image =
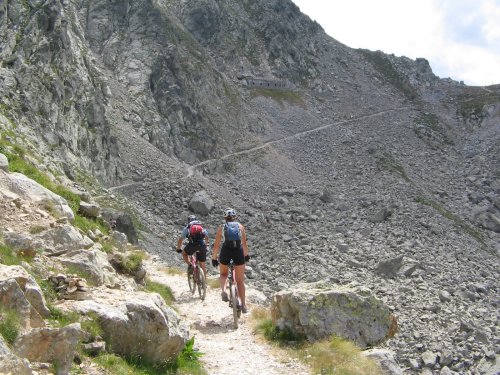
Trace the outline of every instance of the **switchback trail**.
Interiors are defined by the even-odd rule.
[[[364,119],[367,119],[380,116],[389,113],[404,110],[410,108],[409,106],[402,107],[384,110],[370,114],[339,121],[302,131],[275,139],[266,141],[259,145],[246,149],[234,152],[212,159],[208,159],[193,165],[187,166],[187,173],[183,180],[193,176],[197,168],[207,165],[213,162],[227,159],[231,157],[248,154],[261,150],[269,146],[309,134],[336,126],[353,122]],[[144,182],[135,182],[109,188],[110,191],[115,191],[127,187],[144,184]],[[151,183],[155,181],[147,181]]]
[[[311,375],[307,367],[295,359],[291,358],[277,348],[273,347],[254,334],[250,321],[250,312],[242,315],[238,329],[233,328],[232,312],[227,303],[221,301],[220,290],[208,287],[205,301],[202,301],[190,292],[185,274],[177,275],[168,274],[157,267],[149,266],[147,270],[150,279],[170,287],[174,294],[175,300],[174,305],[179,314],[190,326],[190,335],[195,337],[195,345],[203,355],[200,360],[209,375],[232,375],[236,374],[247,375]],[[249,301],[253,293],[259,293],[248,289]],[[249,303],[250,310],[257,306]]]

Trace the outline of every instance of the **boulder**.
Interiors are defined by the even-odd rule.
[[[7,246],[15,250],[17,254],[22,254],[26,256],[33,256],[36,254],[36,250],[35,245],[31,236],[23,233],[8,232],[4,234],[4,241]]]
[[[82,201],[81,200],[79,208],[79,211],[83,216],[91,218],[95,218],[99,217],[101,209],[100,206],[97,205],[93,203],[89,203]]]
[[[498,233],[500,233],[500,215],[496,215],[496,214],[491,212],[487,209],[488,210],[483,210],[479,211],[474,214],[474,220],[476,224],[485,229]]]
[[[0,281],[6,280],[10,278],[14,278],[23,292],[25,297],[41,317],[47,318],[50,316],[50,312],[48,308],[42,291],[33,276],[31,276],[22,266],[7,266],[0,264]]]
[[[190,209],[197,214],[208,215],[213,208],[215,204],[206,191],[203,190],[196,193],[192,198],[189,204]]]
[[[379,262],[374,271],[378,275],[386,277],[395,277],[398,273],[402,267],[403,263],[404,256],[400,256]]]
[[[134,225],[131,215],[125,212],[118,211],[111,209],[102,209],[101,213],[101,217],[109,223],[112,222],[114,227],[111,229],[124,233],[127,237],[129,243],[136,245],[138,244],[138,237],[137,230]]]
[[[103,336],[109,349],[118,354],[128,356],[139,356],[147,361],[156,363],[175,359],[180,353],[188,340],[189,334],[188,326],[183,322],[175,311],[166,305],[160,295],[156,293],[136,292],[132,298],[130,292],[101,287],[92,290],[91,295],[92,300],[80,301],[67,301],[57,306],[62,309],[76,311],[85,314],[93,312],[99,317],[99,321],[104,332]]]
[[[93,249],[91,250],[75,250],[65,254],[64,256],[60,258],[61,263],[66,266],[72,268],[80,273],[84,274],[87,281],[95,285],[101,285],[106,284],[110,285],[114,284],[115,274],[114,269],[108,260],[107,254],[97,249]]]
[[[0,170],[7,171],[8,171],[8,167],[9,163],[7,158],[4,154],[0,153]]]
[[[391,314],[388,306],[371,294],[369,290],[353,286],[342,286],[334,287],[327,281],[307,284],[299,284],[291,289],[278,292],[273,297],[271,308],[273,321],[276,326],[281,329],[289,329],[296,334],[305,336],[310,341],[326,338],[335,335],[353,341],[362,348],[369,346],[374,346],[393,336],[397,330],[396,318]]]
[[[25,297],[23,292],[14,278],[10,278],[5,280],[0,281],[0,305],[2,308],[15,311],[19,320],[19,323],[22,330],[27,330],[33,326],[40,326],[36,324],[44,321],[40,316],[36,317],[37,313],[36,311]],[[32,315],[35,318],[32,324],[31,319]]]
[[[119,250],[121,250],[127,245],[128,241],[127,237],[125,234],[118,231],[114,231],[111,233],[111,237],[114,243],[115,243]]]
[[[381,208],[376,212],[371,215],[368,219],[371,223],[382,223],[382,222],[387,220],[391,215],[392,217],[392,209],[391,209],[387,207],[382,207],[384,208]]]
[[[93,246],[94,242],[86,236],[84,236],[74,227],[70,225],[64,225],[47,230],[37,236],[46,244],[45,249],[49,251],[60,253],[69,252],[74,250],[87,249]]]
[[[81,327],[79,323],[74,323],[62,328],[44,328],[34,329],[22,335],[15,340],[13,344],[13,352],[17,355],[33,362],[48,362],[56,364],[56,375],[68,375],[74,358],[77,345],[82,335]]]
[[[327,203],[331,203],[334,201],[334,197],[332,192],[330,190],[326,189],[322,192],[322,193],[319,198],[322,202]]]
[[[7,173],[0,169],[0,190],[7,190],[21,198],[35,202],[42,202],[50,206],[59,215],[66,218],[72,222],[74,219],[74,214],[72,210],[65,199],[47,189],[33,180],[20,173]]]
[[[399,366],[396,361],[394,356],[394,352],[386,349],[372,349],[362,352],[365,356],[374,360],[378,363],[384,375],[404,375],[403,370]]]
[[[0,374],[30,375],[32,375],[32,371],[28,360],[19,358],[11,352],[7,344],[4,340],[0,334]]]

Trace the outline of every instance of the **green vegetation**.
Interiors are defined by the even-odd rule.
[[[372,51],[364,49],[358,49],[359,52],[364,56],[366,60],[370,62],[373,66],[381,75],[385,81],[393,86],[400,91],[405,95],[407,99],[413,100],[417,98],[417,94],[415,90],[406,80],[403,76],[396,71],[390,61],[383,52],[377,51]]]
[[[400,165],[393,157],[390,153],[385,152],[377,157],[377,165],[380,170],[385,170],[399,174],[403,179],[411,183],[411,179],[407,175],[403,166]]]
[[[74,311],[68,312],[64,312],[56,307],[52,305],[48,305],[51,315],[50,320],[54,323],[60,327],[64,327],[70,324],[74,323],[79,322],[80,318],[80,314]]]
[[[376,362],[362,355],[360,349],[351,342],[337,337],[333,337],[329,340],[315,343],[304,349],[299,354],[299,358],[310,366],[315,374],[343,374],[348,375],[352,374],[367,375],[383,375]]]
[[[439,120],[435,114],[424,113],[419,116],[415,121],[415,126],[414,130],[417,136],[420,138],[428,137],[429,138],[433,136],[433,134],[437,134],[442,138],[444,143],[449,144],[453,144],[453,142],[446,133],[443,127],[439,126]]]
[[[174,300],[174,298],[172,290],[168,286],[146,279],[145,289],[150,292],[158,293],[164,300],[167,305],[171,306]]]
[[[15,340],[19,334],[20,330],[20,322],[18,317],[16,311],[3,308],[0,308],[0,335],[4,338],[7,343],[12,344]]]
[[[288,355],[297,358],[309,366],[314,374],[377,375],[383,374],[375,362],[367,358],[361,354],[361,350],[353,343],[343,339],[336,337],[318,342],[310,343],[303,336],[299,336],[288,329],[281,330],[273,324],[269,316],[270,314],[268,310],[260,309],[252,310],[252,317],[256,325],[256,331],[265,337],[267,340],[285,350]]]
[[[8,246],[0,244],[0,263],[8,266],[15,265],[20,265],[22,261],[28,262],[28,263],[32,261],[32,257],[27,256],[18,254],[17,256],[16,254],[12,248]]]
[[[484,90],[479,87],[466,87],[463,92],[458,98],[460,107],[459,108],[459,112],[465,119],[469,119],[475,117],[479,119],[484,118],[483,108],[487,105],[495,103],[500,101],[500,93],[492,91]]]
[[[299,92],[290,90],[279,89],[255,88],[251,88],[251,97],[254,98],[260,96],[266,97],[274,100],[282,106],[283,106],[285,102],[291,105],[295,105],[304,108],[306,107],[305,101],[302,97]]]
[[[187,342],[185,347],[177,359],[172,362],[166,362],[159,364],[152,364],[139,357],[131,357],[125,358],[112,354],[101,354],[93,360],[101,366],[111,375],[155,375],[180,374],[207,375],[206,371],[202,368],[199,359],[203,354],[194,350],[194,337]]]
[[[35,226],[30,227],[29,232],[31,234],[37,234],[42,232],[47,229],[45,226],[37,225],[33,225]]]
[[[468,234],[472,237],[476,239],[481,245],[486,246],[486,244],[480,233],[457,216],[453,213],[447,210],[438,203],[432,200],[423,197],[419,197],[415,199],[417,203],[425,205],[431,207],[444,217],[449,220],[453,222],[457,226],[461,228]]]
[[[130,274],[134,274],[135,273],[141,269],[143,260],[144,258],[144,254],[139,252],[135,252],[131,254],[130,254],[125,257],[122,258],[123,262],[122,264],[125,271]]]
[[[74,225],[78,228],[85,232],[92,230],[98,229],[103,233],[109,233],[108,228],[102,219],[90,219],[79,214],[78,211],[80,204],[80,197],[76,194],[63,186],[56,183],[51,180],[48,175],[42,172],[35,166],[25,158],[27,152],[21,147],[14,145],[10,145],[10,153],[5,146],[5,141],[3,141],[5,154],[9,161],[9,168],[10,172],[19,172],[32,179],[54,193],[64,198],[68,203],[74,213],[75,218]],[[53,215],[57,215],[51,202],[45,202],[45,209]]]

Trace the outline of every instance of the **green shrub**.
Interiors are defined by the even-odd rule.
[[[37,225],[33,225],[29,230],[30,234],[37,234],[42,232],[47,229],[46,228],[45,226]]]
[[[275,342],[281,345],[297,345],[301,344],[305,341],[305,337],[297,335],[289,329],[282,330],[277,327],[273,323],[271,319],[265,319],[257,325],[257,330],[264,335],[264,337],[270,341]]]
[[[167,305],[172,305],[174,298],[172,290],[168,286],[146,279],[145,289],[150,292],[154,292],[160,294],[160,295],[164,300]]]
[[[0,310],[0,335],[4,338],[7,343],[12,344],[15,340],[19,334],[20,330],[20,322],[18,317],[16,311],[2,308]]]
[[[110,375],[155,375],[178,374],[207,375],[206,371],[202,368],[199,359],[203,354],[194,350],[194,337],[187,342],[185,347],[177,359],[171,362],[158,363],[154,364],[146,361],[140,357],[121,357],[115,354],[102,354],[93,359],[96,363],[103,367]]]
[[[10,247],[5,245],[0,245],[0,263],[1,263],[8,266],[13,265],[20,265],[22,261],[28,262],[28,263],[32,261],[33,258],[28,256],[16,254],[14,250]]]
[[[123,260],[123,267],[125,271],[131,274],[133,274],[142,268],[143,255],[140,253],[135,252],[135,253],[127,255]]]

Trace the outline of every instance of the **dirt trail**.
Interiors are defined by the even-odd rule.
[[[201,358],[204,367],[210,375],[232,375],[236,374],[247,375],[253,374],[266,375],[311,375],[306,366],[269,345],[253,333],[249,314],[242,315],[238,329],[233,329],[232,312],[227,303],[221,301],[219,290],[208,286],[205,302],[190,293],[185,275],[171,275],[154,268],[148,267],[149,277],[153,280],[169,286],[175,294],[175,306],[179,314],[190,324],[190,334],[195,337],[195,346],[204,354]],[[252,291],[248,290],[249,300],[251,299]],[[248,303],[251,310],[257,306]]]

